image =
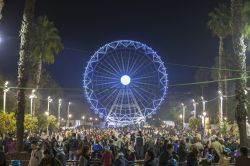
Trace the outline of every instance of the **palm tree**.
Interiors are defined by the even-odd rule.
[[[24,122],[25,102],[25,88],[27,84],[28,79],[27,72],[27,60],[30,53],[30,33],[32,25],[34,15],[35,3],[36,0],[26,0],[25,2],[25,6],[24,10],[22,23],[20,31],[20,49],[19,53],[18,72],[18,80],[17,89],[18,87],[17,96],[17,106],[16,123],[17,131],[16,129],[17,143],[17,151],[22,151],[23,147],[24,126]]]
[[[215,8],[214,11],[209,13],[210,20],[209,20],[207,24],[209,29],[212,31],[213,35],[215,35],[219,40],[219,50],[218,54],[219,60],[219,64],[218,69],[219,67],[218,74],[218,79],[221,80],[222,78],[222,73],[221,69],[222,67],[222,63],[224,52],[224,39],[228,36],[229,36],[231,32],[230,29],[230,9],[224,4],[219,4],[218,8]],[[219,82],[218,87],[219,90],[222,90],[222,82]]]
[[[50,64],[54,63],[54,55],[59,53],[62,49],[63,47],[63,43],[62,45],[61,40],[58,34],[58,31],[53,22],[50,22],[46,16],[42,17],[38,17],[33,27],[32,32],[32,37],[31,44],[32,42],[31,58],[34,62],[36,66],[35,79],[35,85],[38,90],[39,86],[40,80],[41,78],[42,68],[42,64]]]
[[[235,87],[235,91],[236,99],[237,103],[235,116],[236,116],[237,123],[239,127],[240,141],[240,145],[243,146],[247,146],[246,122],[247,109],[247,105],[246,84],[246,75],[247,77],[246,68],[246,57],[245,53],[246,49],[246,46],[244,42],[244,32],[243,11],[243,0],[231,0],[231,4],[232,24],[232,38],[234,54],[236,61],[236,66],[239,71],[235,73],[237,77],[242,79],[236,81]]]
[[[4,5],[4,1],[2,0],[0,0],[0,18],[1,20],[2,16],[1,12]]]
[[[219,6],[218,7],[214,9],[214,11],[209,13],[210,20],[209,20],[207,24],[209,29],[212,31],[213,35],[214,35],[219,39],[219,43],[218,62],[218,68],[217,79],[219,80],[218,85],[218,91],[222,91],[226,96],[227,94],[227,83],[226,81],[222,82],[221,80],[225,80],[226,78],[226,73],[223,71],[222,73],[222,66],[224,66],[226,65],[223,65],[224,55],[224,39],[228,36],[229,36],[231,32],[230,25],[230,8],[224,4],[219,4]],[[224,107],[224,112],[227,112],[227,107]],[[227,103],[226,98],[224,101],[226,105]]]

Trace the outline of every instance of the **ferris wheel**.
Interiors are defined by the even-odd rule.
[[[167,87],[167,78],[166,69],[161,59],[154,50],[146,45],[139,42],[128,40],[119,40],[106,44],[94,53],[89,60],[85,69],[83,82],[85,91],[85,95],[93,111],[110,124],[118,126],[139,123],[146,120],[146,118],[151,118],[153,114],[155,114],[163,102],[166,95]]]

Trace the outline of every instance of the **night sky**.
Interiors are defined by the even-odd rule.
[[[189,65],[211,66],[214,62],[214,58],[217,54],[217,40],[212,35],[207,27],[208,13],[214,9],[218,4],[218,0],[196,0],[188,1],[184,0],[180,1],[156,1],[130,0],[124,1],[90,0],[86,1],[76,0],[37,0],[36,9],[36,15],[47,15],[49,19],[54,22],[60,33],[65,49],[57,56],[53,65],[46,66],[47,70],[51,73],[52,77],[64,88],[81,88],[84,69],[88,60],[95,50],[107,43],[115,40],[128,39],[139,41],[146,44],[154,49],[161,57],[167,68],[169,84],[184,83],[193,82],[195,69],[174,66],[166,63],[175,63]],[[1,21],[0,32],[3,40],[0,46],[0,71],[8,74],[11,78],[15,79],[17,71],[17,66],[19,46],[18,32],[20,28],[23,8],[24,8],[24,0],[7,0],[3,12],[3,18]],[[82,92],[65,91],[65,100],[74,100],[77,104],[76,109],[82,109],[84,97]],[[169,88],[169,92],[181,91],[177,86],[173,88]],[[181,88],[183,92],[191,90],[189,86]]]

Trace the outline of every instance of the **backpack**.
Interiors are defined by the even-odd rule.
[[[141,137],[137,137],[136,140],[136,146],[143,146],[143,138]]]

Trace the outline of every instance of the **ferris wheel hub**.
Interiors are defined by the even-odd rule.
[[[130,84],[131,80],[131,78],[127,75],[123,75],[120,80],[122,81],[120,82],[124,85],[126,85]]]

